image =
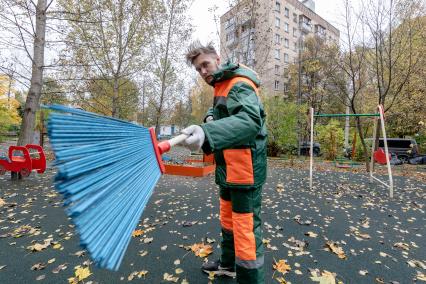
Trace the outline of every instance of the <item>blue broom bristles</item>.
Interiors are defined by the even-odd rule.
[[[62,113],[50,113],[48,121],[48,134],[52,148],[55,154],[55,162],[58,172],[55,177],[55,187],[63,197],[67,214],[75,225],[80,237],[80,245],[88,251],[92,259],[99,267],[114,270],[118,269],[131,238],[132,233],[137,225],[156,184],[161,176],[161,171],[154,150],[149,129],[124,121],[58,105],[52,105],[45,108]]]

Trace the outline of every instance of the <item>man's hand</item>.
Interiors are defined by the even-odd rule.
[[[189,136],[183,143],[183,145],[190,149],[192,151],[199,151],[201,148],[203,144],[205,139],[205,135],[203,130],[200,126],[196,125],[192,125],[182,130],[181,133],[185,134]]]
[[[205,118],[205,122],[207,123],[214,120],[213,116],[211,115],[210,115]]]

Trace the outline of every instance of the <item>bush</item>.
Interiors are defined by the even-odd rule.
[[[292,154],[292,150],[294,149],[294,145],[297,145],[297,116],[301,109],[305,109],[307,106],[301,106],[300,108],[293,102],[286,101],[279,97],[269,96],[263,97],[266,115],[266,121],[268,132],[268,156],[277,156],[284,153],[287,154]]]
[[[318,140],[321,144],[325,159],[331,160],[335,160],[340,153],[343,148],[344,140],[344,132],[342,128],[337,120],[332,120],[326,125],[322,125],[317,127],[318,136]]]

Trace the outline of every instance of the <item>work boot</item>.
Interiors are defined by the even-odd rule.
[[[218,261],[212,262],[211,261],[203,264],[202,267],[203,272],[207,273],[208,274],[214,273],[215,276],[220,276],[224,275],[226,276],[235,278],[236,276],[235,268],[233,267],[222,267],[219,259]]]

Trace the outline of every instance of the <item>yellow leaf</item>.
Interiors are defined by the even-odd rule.
[[[140,229],[133,231],[132,236],[134,237],[138,237],[144,234],[144,231]]]
[[[283,274],[285,274],[291,270],[291,269],[290,265],[287,264],[285,260],[279,260],[278,262],[274,260],[273,268],[279,272]]]
[[[142,270],[141,272],[140,270],[138,277],[140,278],[141,277],[145,277],[148,273],[148,271],[146,270]]]
[[[70,277],[72,278],[68,278],[68,283],[71,284],[78,284],[78,278],[76,277]]]
[[[49,265],[50,264],[54,262],[55,262],[56,259],[54,258],[49,260],[48,261]]]
[[[195,253],[195,255],[200,257],[203,258],[207,256],[213,252],[213,250],[212,246],[208,245],[206,245],[203,243],[197,243],[199,244],[194,244],[190,247],[193,252]]]
[[[331,241],[327,241],[329,242],[326,242],[326,247],[332,251],[334,253],[341,259],[346,259],[346,256],[342,248],[340,247],[335,243]]]
[[[75,271],[75,275],[78,279],[78,281],[81,281],[85,279],[91,275],[90,269],[88,267],[84,268],[77,266]]]
[[[325,270],[319,275],[318,275],[317,271],[315,271],[311,272],[312,277],[310,277],[312,281],[317,282],[318,282],[321,284],[335,284],[335,274]]]
[[[2,199],[0,197],[0,207],[1,207],[7,203]]]
[[[53,247],[53,249],[60,249],[62,247],[61,244],[55,244]]]
[[[176,270],[175,268],[175,273],[178,274],[179,274],[183,273],[183,269],[179,268],[177,268]]]

